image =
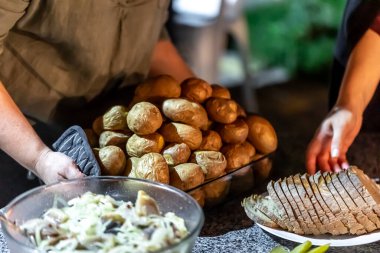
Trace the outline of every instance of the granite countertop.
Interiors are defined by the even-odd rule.
[[[206,220],[200,235],[196,242],[193,251],[194,253],[209,252],[207,253],[250,252],[258,252],[263,253],[268,252],[277,245],[282,245],[289,248],[294,248],[297,244],[290,241],[273,236],[263,231],[248,218],[240,204],[244,196],[240,196],[214,208],[205,211]],[[279,134],[279,140],[280,146],[274,160],[274,172],[272,176],[275,178],[286,176],[298,172],[303,172],[303,157],[306,145],[306,138],[298,138],[297,134]],[[365,169],[370,176],[375,177],[379,177],[380,160],[379,156],[380,144],[380,134],[365,134],[358,137],[352,147],[348,155],[350,163],[358,165]],[[347,247],[330,247],[329,252],[349,253],[358,252],[379,252],[380,246],[380,241],[378,242],[359,246]],[[8,252],[3,236],[0,228],[0,252]]]

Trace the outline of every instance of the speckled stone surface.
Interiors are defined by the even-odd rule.
[[[6,244],[5,239],[1,231],[0,234],[0,252],[3,253],[9,253],[9,251]]]

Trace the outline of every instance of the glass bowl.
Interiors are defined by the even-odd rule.
[[[142,190],[155,199],[162,213],[173,212],[178,216],[184,219],[189,234],[178,243],[155,252],[177,252],[179,253],[190,252],[194,245],[196,239],[199,234],[204,222],[204,215],[202,209],[192,197],[184,192],[170,186],[145,180],[122,177],[107,177],[89,177],[80,179],[64,181],[54,184],[37,187],[20,195],[13,200],[2,210],[8,219],[16,222],[16,224],[21,224],[27,220],[39,217],[48,209],[52,207],[54,201],[57,196],[65,200],[69,200],[83,194],[88,191],[98,194],[106,194],[118,200],[130,201],[134,203],[137,197],[138,190]],[[38,252],[27,238],[22,235],[9,226],[5,222],[1,221],[1,226],[10,251],[20,253]]]

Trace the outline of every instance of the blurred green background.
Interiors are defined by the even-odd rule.
[[[346,0],[248,0],[247,6],[245,10],[248,22],[250,41],[250,47],[252,54],[252,58],[251,66],[252,70],[257,71],[274,67],[281,67],[285,69],[290,76],[303,75],[310,75],[325,79],[324,75],[328,72],[332,58],[337,31],[340,25],[341,20]]]

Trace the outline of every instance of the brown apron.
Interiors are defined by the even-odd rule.
[[[24,112],[45,121],[49,120],[57,104],[61,99],[69,97],[82,97],[88,102],[106,89],[115,80],[123,80],[125,85],[142,81],[146,77],[150,64],[153,49],[158,40],[164,36],[163,26],[166,20],[169,0],[16,0],[0,0],[0,59],[0,78],[15,101]]]

